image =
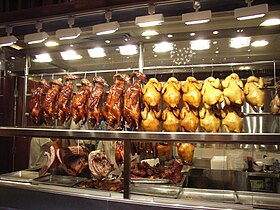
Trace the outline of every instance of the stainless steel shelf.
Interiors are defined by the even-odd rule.
[[[162,141],[166,142],[183,141],[195,142],[214,143],[243,143],[254,144],[252,143],[261,144],[276,144],[280,143],[280,133],[209,133],[199,132],[195,133],[173,132],[152,132],[130,131],[112,131],[90,130],[71,130],[67,129],[47,128],[33,128],[11,127],[0,127],[0,136],[14,136],[37,137],[64,138],[71,139],[77,139],[100,140],[121,140]]]

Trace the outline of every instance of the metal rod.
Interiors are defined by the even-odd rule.
[[[131,141],[129,139],[125,139],[127,140],[124,140],[124,193],[123,195],[125,199],[129,199],[130,197],[130,178],[131,164],[130,147]]]
[[[274,68],[274,86],[276,86],[276,81],[277,83],[276,79],[276,75],[277,77],[276,72],[276,62],[273,62]]]
[[[144,59],[143,54],[144,53],[143,50],[144,52],[143,43],[140,43],[139,46],[139,71],[142,72],[143,72],[144,63]]]
[[[29,66],[30,62],[30,55],[26,55],[25,60],[24,78],[24,80],[23,94],[23,98],[22,115],[22,126],[25,127],[26,127],[27,122],[25,114],[26,110],[27,95],[26,97],[27,92],[28,78],[28,77],[30,65]]]

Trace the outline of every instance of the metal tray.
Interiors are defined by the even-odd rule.
[[[22,170],[20,171],[19,171],[3,174],[0,175],[0,179],[3,180],[9,181],[24,182],[28,183],[32,182],[32,180],[38,177],[39,177],[39,172],[34,171]]]
[[[55,185],[71,187],[78,183],[82,181],[87,180],[87,178],[79,177],[66,176],[54,175],[49,175],[47,176],[39,177],[32,180],[32,184],[38,184]]]
[[[164,184],[169,183],[170,180],[168,179],[158,179],[142,178],[131,178],[131,182],[133,183],[146,184]]]

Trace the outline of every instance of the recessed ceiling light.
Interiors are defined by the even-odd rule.
[[[172,34],[168,34],[168,38],[172,38],[174,36]]]
[[[70,44],[71,49],[73,47],[75,46],[72,44]]]
[[[111,41],[109,40],[105,40],[105,43],[109,44]]]
[[[215,35],[219,34],[219,31],[213,31],[212,33]]]
[[[242,33],[243,31],[243,29],[237,29],[237,33]]]
[[[217,41],[214,41],[212,42],[214,45],[218,43]]]
[[[193,50],[205,50],[210,48],[210,40],[195,40],[190,42],[191,48]]]
[[[154,43],[154,47],[153,51],[159,53],[163,52],[167,52],[173,50],[173,43],[167,42],[163,42],[155,44]]]
[[[248,49],[248,52],[251,52],[251,49]]]
[[[231,38],[230,41],[230,47],[233,48],[239,48],[248,47],[250,45],[251,37],[237,37],[235,38]]]
[[[74,60],[81,59],[82,57],[82,56],[78,54],[73,50],[67,50],[69,51],[60,52],[61,55],[64,60]]]
[[[51,62],[52,60],[52,59],[48,53],[42,53],[44,54],[35,55],[34,63],[35,62],[39,62],[43,63],[46,62]]]
[[[90,57],[95,58],[101,58],[106,56],[106,54],[104,50],[104,48],[100,47],[96,47],[98,48],[88,49],[88,54],[89,52]]]
[[[251,46],[256,47],[261,47],[265,46],[269,44],[269,42],[265,40],[256,40],[258,41],[254,41],[251,45]]]
[[[217,54],[220,52],[218,50],[214,52]]]
[[[47,41],[45,44],[45,46],[50,47],[59,46],[59,43],[58,43],[54,41]]]
[[[136,45],[123,45],[125,46],[120,46],[119,49],[121,55],[134,55],[138,53],[138,50]]]
[[[270,18],[272,19],[268,19],[261,23],[260,26],[269,26],[280,25],[280,19],[278,18]]]
[[[154,36],[159,35],[159,32],[158,32],[154,30],[147,30],[143,32],[142,32],[141,36]]]
[[[144,37],[148,40],[152,38],[149,36]]]
[[[13,56],[10,58],[13,60],[15,60],[15,57]]]
[[[191,35],[189,36],[193,36],[197,35],[193,32],[189,34]]]

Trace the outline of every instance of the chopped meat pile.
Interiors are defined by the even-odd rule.
[[[104,179],[102,180],[87,180],[82,182],[78,184],[78,187],[87,188],[92,188],[102,190],[112,191],[119,192],[123,190],[123,183],[118,179],[113,180],[111,179]]]

